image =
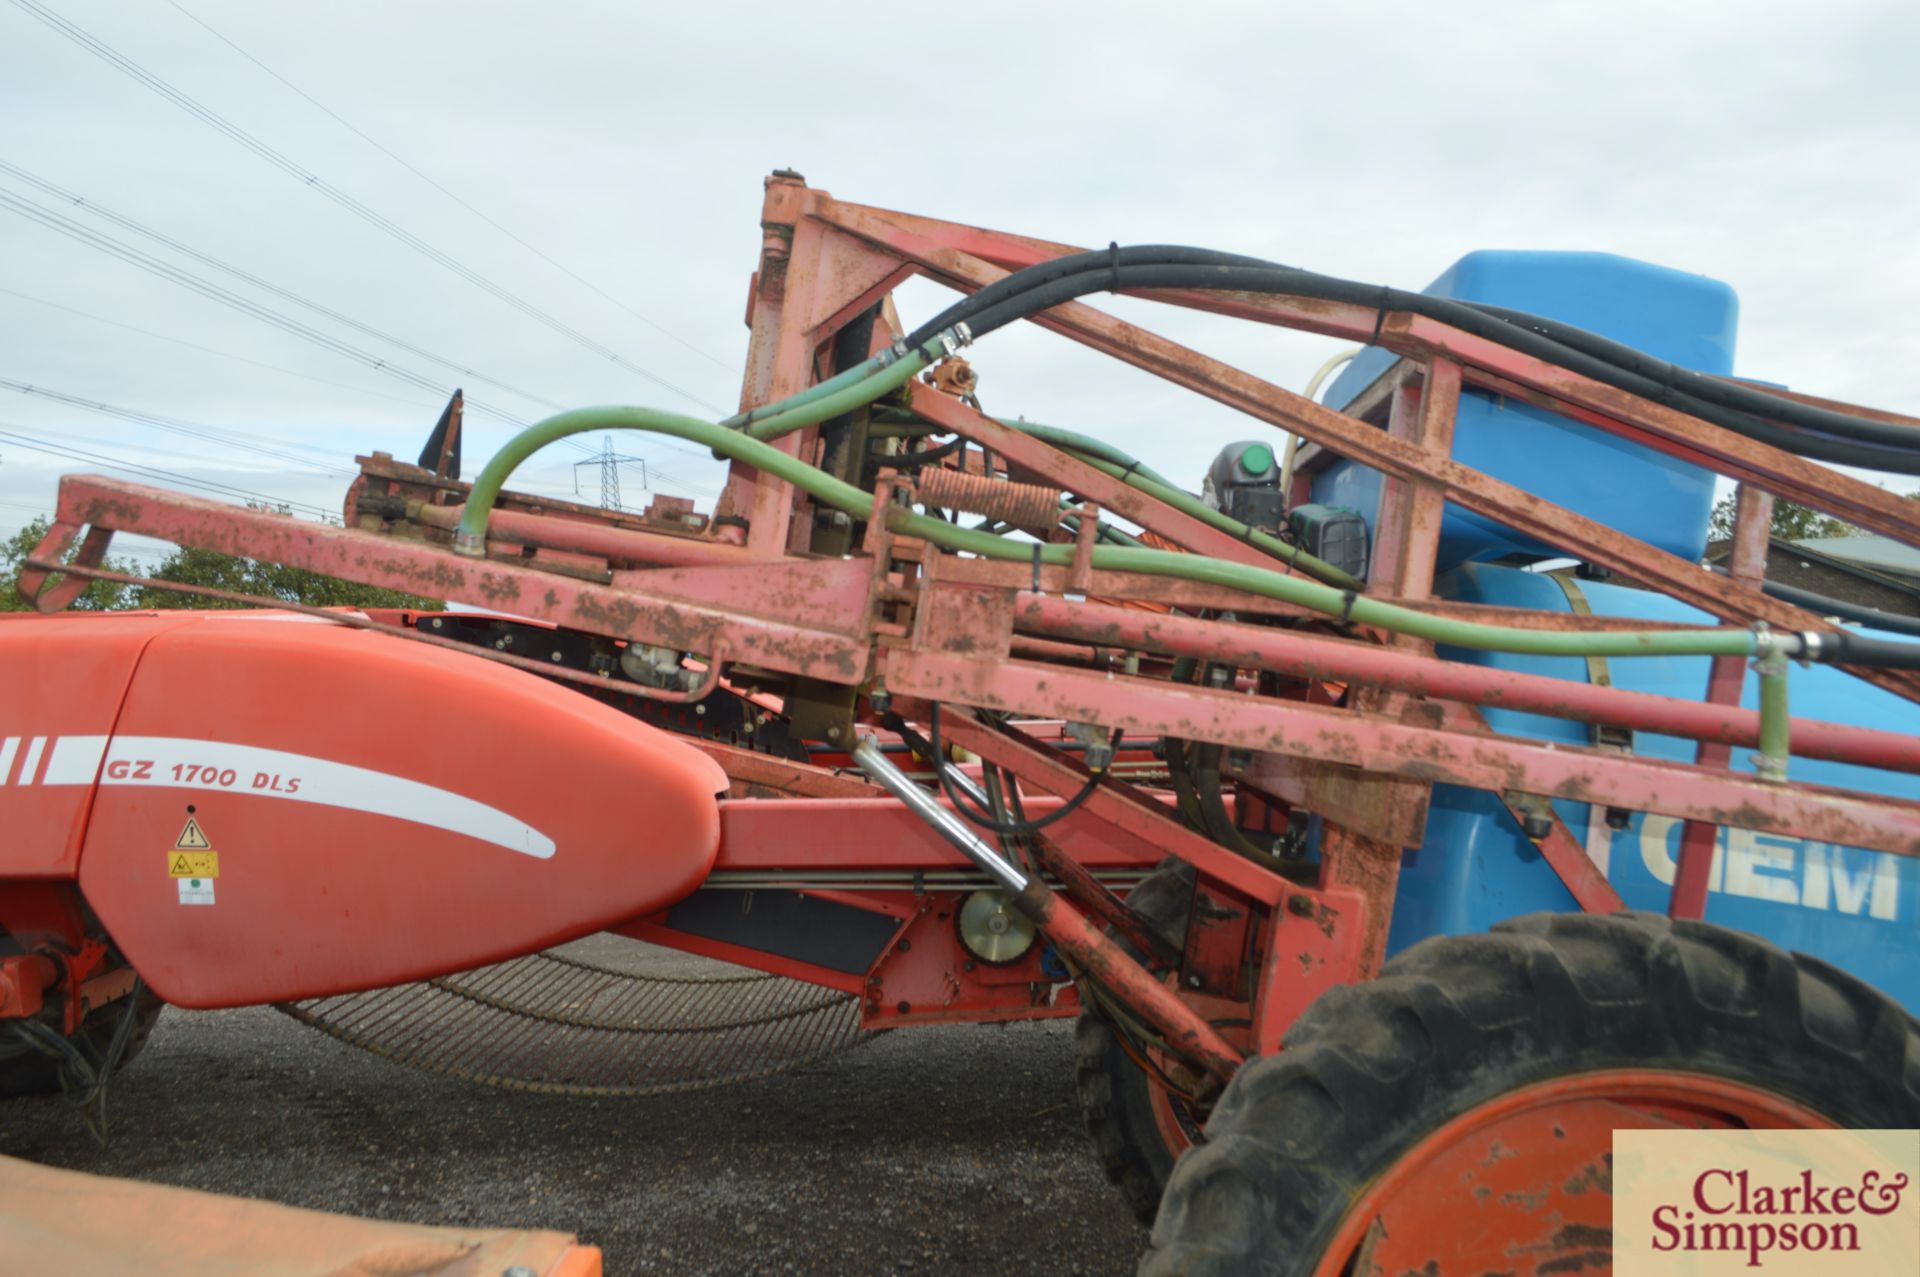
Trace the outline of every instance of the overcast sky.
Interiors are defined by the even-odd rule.
[[[1246,252],[1357,279],[1417,288],[1473,248],[1593,249],[1621,253],[1725,279],[1742,297],[1737,372],[1844,399],[1920,412],[1920,76],[1920,4],[1906,3],[1400,3],[844,5],[545,3],[456,0],[261,4],[227,0],[0,0],[0,161],[500,384],[491,384],[262,292],[0,171],[0,196],[28,199],[413,373],[529,420],[559,405],[628,402],[717,414],[736,405],[762,175],[789,165],[841,198],[1077,243],[1181,242]],[[36,453],[21,437],[335,511],[355,452],[416,453],[440,406],[436,393],[294,336],[0,208],[0,378],[216,429],[223,442],[189,438],[0,387],[0,491],[0,532],[51,508],[57,475],[100,466]],[[1005,331],[972,351],[988,409],[1105,434],[1164,472],[1196,481],[1218,444],[1265,428],[1037,331]],[[46,9],[367,208],[684,395],[555,332],[353,215],[29,13]],[[1158,310],[1159,327],[1297,388],[1335,343]],[[648,457],[653,487],[710,500],[722,477],[712,461],[629,435],[619,450]],[[570,496],[580,452],[561,449],[528,469],[526,488]],[[471,413],[468,477],[512,427]],[[258,65],[262,64],[459,198],[456,202]],[[461,200],[619,301],[599,296],[457,202]],[[902,299],[910,323],[942,300],[926,285]],[[644,504],[637,468],[622,480],[627,504]]]

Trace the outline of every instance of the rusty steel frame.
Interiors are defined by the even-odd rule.
[[[1061,908],[1041,911],[1055,941],[1087,953],[1090,917],[1127,927],[1090,867],[1174,855],[1197,867],[1202,889],[1239,920],[1188,946],[1195,979],[1253,969],[1249,1047],[1272,1051],[1290,1020],[1327,986],[1371,975],[1382,961],[1402,849],[1419,843],[1434,782],[1479,787],[1549,819],[1539,849],[1584,908],[1619,909],[1619,897],[1544,800],[1555,798],[1669,814],[1687,822],[1670,908],[1698,916],[1715,829],[1724,824],[1920,856],[1920,804],[1850,791],[1771,783],[1726,769],[1732,747],[1757,743],[1757,716],[1736,706],[1743,662],[1721,657],[1704,703],[1439,661],[1424,643],[1356,628],[1346,633],[1301,608],[1222,587],[1091,568],[1087,524],[1071,567],[965,560],[891,533],[877,516],[851,554],[811,554],[812,506],[787,483],[736,461],[711,519],[636,516],[505,493],[479,561],[448,552],[468,486],[378,453],[363,459],[338,529],[92,476],[63,479],[56,522],[21,581],[42,611],[69,603],[82,575],[51,588],[61,555],[97,570],[113,531],[139,533],[692,653],[764,676],[845,688],[860,722],[877,722],[876,693],[918,720],[943,703],[947,738],[1033,790],[1032,811],[1050,810],[1088,779],[1075,760],[973,710],[1070,720],[1241,751],[1233,783],[1329,818],[1316,881],[1288,877],[1193,830],[1159,796],[1109,777],[1038,851],[1061,885]],[[1686,628],[1459,604],[1430,597],[1442,512],[1451,502],[1733,623],[1824,630],[1819,618],[1766,597],[1757,587],[1770,493],[1920,545],[1911,503],[1773,448],[1420,316],[1297,298],[1163,290],[1136,294],[1158,302],[1385,346],[1402,358],[1342,414],[1078,301],[1032,316],[1035,324],[1165,379],[1386,475],[1368,592],[1434,614],[1541,629]],[[900,336],[888,295],[916,274],[967,291],[1075,249],[1068,245],[841,202],[784,172],[767,179],[759,263],[750,288],[743,409],[777,401],[829,376],[836,335],[855,317],[880,306],[872,351]],[[1742,486],[1734,569],[1725,578],[1452,460],[1452,422],[1466,386],[1507,394],[1736,479]],[[858,777],[696,740],[733,778],[721,864],[764,871],[957,866],[959,857]],[[1272,567],[1262,552],[978,411],[944,382],[910,383],[900,401],[1023,481],[1045,482],[1200,555]],[[1482,704],[1686,736],[1702,742],[1693,766],[1499,735],[1487,729]],[[1873,767],[1920,771],[1920,742],[1898,734],[1795,719],[1794,752]],[[1184,655],[1289,681],[1310,694],[1176,685],[1127,659]],[[865,980],[729,948],[724,955],[859,992],[883,986],[886,955]],[[1124,955],[1105,979],[1178,1018]],[[1920,678],[1904,671],[1850,671],[1901,696],[1920,700]],[[925,907],[881,892],[862,905],[916,927]],[[818,458],[817,426],[775,441],[791,457]],[[658,920],[635,920],[631,933],[670,939]],[[894,499],[896,481],[883,471],[875,512]]]

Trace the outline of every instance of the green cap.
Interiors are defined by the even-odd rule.
[[[1271,449],[1263,443],[1255,443],[1245,449],[1238,458],[1240,466],[1247,474],[1258,477],[1265,474],[1274,467],[1274,458]]]

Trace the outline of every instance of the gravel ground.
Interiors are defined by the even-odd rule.
[[[112,1144],[100,1151],[58,1100],[0,1103],[0,1151],[56,1166],[274,1200],[305,1207],[426,1223],[553,1228],[602,1246],[609,1274],[971,1274],[1118,1277],[1132,1272],[1146,1237],[1098,1171],[1072,1095],[1070,1025],[969,1026],[898,1031],[787,1076],[675,1096],[622,1100],[557,1098],[492,1090],[396,1066],[333,1040],[266,1008],[210,1013],[166,1012],[149,1046],[112,1091]]]

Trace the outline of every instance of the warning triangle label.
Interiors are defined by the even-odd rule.
[[[210,842],[195,818],[190,815],[174,846],[176,850],[190,850],[194,851],[207,850],[211,848]]]

